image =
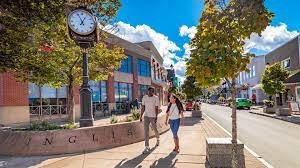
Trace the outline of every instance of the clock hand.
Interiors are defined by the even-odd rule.
[[[77,14],[81,21],[82,23],[82,20],[79,14]]]
[[[85,17],[81,22],[80,26],[81,25],[84,25],[84,20],[87,18]]]

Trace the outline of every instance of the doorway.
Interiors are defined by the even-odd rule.
[[[299,86],[297,87],[296,87],[295,91],[296,89],[296,101],[300,106],[300,86]]]

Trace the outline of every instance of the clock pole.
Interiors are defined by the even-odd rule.
[[[81,117],[79,123],[80,121],[80,127],[85,127],[92,126],[95,124],[93,123],[94,119],[92,113],[92,96],[91,98],[92,92],[89,83],[88,64],[88,50],[87,45],[83,44],[79,44],[82,49],[82,54],[83,62],[82,66],[83,72],[82,80],[83,82],[80,89],[80,101]]]
[[[80,88],[80,107],[81,117],[79,121],[81,127],[88,127],[94,125],[94,119],[92,113],[92,91],[89,84],[88,53],[88,48],[94,47],[94,43],[97,42],[97,24],[96,20],[89,10],[85,8],[81,8],[71,11],[68,15],[68,28],[70,36],[81,48],[83,64],[82,62],[82,84]],[[81,18],[82,15],[86,15],[84,19]],[[86,27],[85,24],[87,24],[92,27]],[[93,21],[86,23],[84,21]],[[89,25],[92,24],[93,26]]]

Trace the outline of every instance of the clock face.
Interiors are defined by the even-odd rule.
[[[79,9],[71,12],[68,17],[68,24],[71,29],[76,33],[81,35],[85,35],[89,34],[93,32],[96,26],[96,23],[93,16],[88,12],[84,10]]]

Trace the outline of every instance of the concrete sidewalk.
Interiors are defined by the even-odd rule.
[[[290,116],[278,116],[275,114],[271,114],[265,113],[263,112],[263,108],[252,108],[250,112],[249,113],[263,116],[272,118],[284,121],[289,122],[296,124],[300,124],[300,117],[299,113],[292,113],[292,115]]]
[[[153,148],[151,153],[148,155],[143,155],[142,152],[144,148],[144,142],[141,142],[125,146],[104,150],[81,154],[40,157],[0,157],[0,167],[22,168],[27,167],[62,168],[90,168],[94,167],[114,168],[155,167],[163,168],[170,167],[188,168],[193,167],[198,168],[205,167],[209,167],[206,162],[206,156],[205,137],[226,137],[230,136],[227,134],[211,120],[205,116],[200,121],[200,118],[191,118],[190,113],[186,112],[185,126],[180,128],[179,134],[181,147],[181,153],[176,155],[172,153],[173,143],[171,132],[169,131],[161,136],[161,143],[159,147]],[[262,163],[245,149],[245,160],[247,168],[260,168],[265,167]],[[156,140],[151,138],[150,145],[154,146]]]

